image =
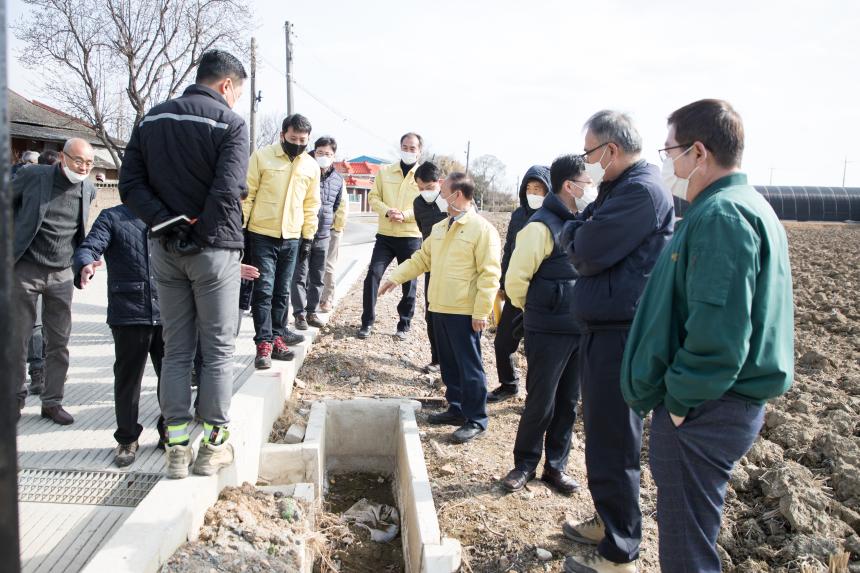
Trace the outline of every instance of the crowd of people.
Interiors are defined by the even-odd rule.
[[[592,549],[568,556],[565,572],[635,572],[643,529],[639,498],[643,421],[651,415],[649,462],[656,484],[660,566],[663,572],[719,572],[716,542],[729,473],[758,436],[766,401],[786,392],[793,379],[793,306],[786,234],[770,206],[748,183],[740,168],[745,144],[742,118],[727,101],[699,100],[669,114],[661,169],[643,160],[640,134],[628,114],[604,109],[585,121],[583,150],[528,169],[505,241],[475,207],[476,185],[465,172],[444,173],[430,161],[422,161],[423,137],[410,131],[400,139],[400,161],[380,168],[368,201],[380,221],[363,290],[363,312],[356,336],[372,344],[377,297],[401,287],[395,338],[406,339],[415,312],[417,279],[424,274],[426,323],[431,360],[424,370],[442,375],[448,408],[428,415],[428,423],[455,426],[451,441],[462,444],[486,434],[490,419],[486,403],[514,399],[521,390],[514,354],[523,340],[527,365],[524,406],[512,450],[514,464],[501,485],[513,493],[535,478],[543,457],[541,479],[561,494],[575,494],[582,486],[566,472],[579,402],[584,425],[587,486],[596,508],[592,518],[562,524],[563,535]],[[338,147],[334,137],[319,137],[309,153],[311,122],[297,113],[284,119],[279,143],[250,152],[246,125],[232,109],[241,94],[246,72],[238,59],[221,50],[204,54],[194,83],[179,97],[154,107],[136,126],[126,149],[119,185],[123,205],[102,211],[87,235],[84,231],[95,190],[88,180],[95,152],[84,140],[69,140],[54,165],[22,167],[14,180],[17,342],[22,358],[13,374],[21,408],[27,393],[25,360],[39,312],[45,336],[44,375],[32,376],[31,390],[41,384],[42,416],[64,425],[74,421],[63,407],[73,287],[86,288],[105,258],[108,272],[108,321],[115,341],[116,464],[133,463],[142,427],[137,416],[141,382],[148,356],[159,379],[161,445],[167,452],[167,476],[210,475],[233,462],[228,416],[232,391],[231,361],[243,307],[252,309],[257,368],[270,368],[273,360],[289,360],[308,326],[320,327],[332,306],[333,271],[349,203],[343,178],[331,167]],[[499,386],[488,393],[480,340],[498,300],[504,301],[494,340]],[[196,416],[204,430],[196,459],[190,444],[190,428]],[[682,221],[674,217],[673,196],[691,203]]]

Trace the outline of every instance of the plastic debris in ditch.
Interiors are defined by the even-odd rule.
[[[373,541],[383,543],[389,542],[396,538],[400,529],[399,511],[394,507],[384,504],[371,502],[363,497],[342,514],[342,518],[347,522],[367,529]]]

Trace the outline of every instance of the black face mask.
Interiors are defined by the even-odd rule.
[[[293,143],[283,140],[281,142],[281,146],[284,152],[289,156],[293,158],[299,155],[304,152],[308,145],[301,145]]]

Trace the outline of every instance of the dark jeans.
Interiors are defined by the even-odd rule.
[[[293,274],[298,254],[299,239],[281,239],[248,232],[248,239],[251,263],[259,269],[260,277],[255,280],[252,298],[252,313],[255,330],[254,343],[272,342],[275,337],[282,336],[287,332],[289,300]]]
[[[429,292],[430,272],[424,274],[425,319],[428,337],[431,349],[431,364],[438,364],[439,360],[437,346],[434,333],[433,318],[433,313],[429,309],[429,301],[428,294]]]
[[[606,534],[597,549],[604,558],[617,563],[630,562],[638,558],[641,535],[641,512],[639,504],[641,439],[643,422],[624,402],[620,387],[620,367],[628,334],[627,330],[592,331],[582,336],[582,356],[583,365],[581,383],[584,428],[585,432],[585,454],[589,488],[597,512],[604,522]]]
[[[321,239],[314,239],[309,256],[303,261],[297,261],[292,283],[293,316],[303,316],[307,313],[316,313],[320,302],[324,283],[325,268],[329,242],[329,237]]]
[[[362,327],[370,327],[375,321],[375,308],[380,281],[386,269],[395,258],[399,264],[410,258],[414,252],[420,248],[422,242],[420,238],[402,237],[393,237],[377,234],[366,278],[364,282],[362,323]],[[412,280],[402,284],[402,296],[397,308],[399,316],[397,330],[408,330],[415,310],[416,288],[416,281]]]
[[[28,367],[28,373],[32,376],[33,371],[43,370],[45,366],[45,352],[46,348],[43,334],[42,315],[42,300],[41,295],[37,298],[36,307],[36,319],[28,345],[27,361]]]
[[[497,326],[494,346],[499,384],[517,387],[519,383],[519,375],[515,367],[515,354],[522,338],[513,336],[513,320],[523,312],[514,306],[506,296],[502,312]]]
[[[117,428],[113,438],[120,444],[130,444],[138,439],[144,427],[138,422],[141,385],[146,365],[147,357],[151,359],[153,367],[159,380],[157,392],[160,396],[160,381],[162,360],[164,355],[164,346],[161,326],[137,325],[111,327],[115,345],[114,381],[115,409]]]
[[[763,421],[764,407],[735,397],[724,396],[720,399],[706,402],[690,411],[681,426],[676,428],[664,406],[658,406],[652,415],[649,452],[649,462],[657,488],[657,515],[660,565],[662,573],[720,573],[721,565],[716,547],[727,484],[735,462],[745,455],[758,436]]]
[[[40,397],[43,406],[54,406],[62,404],[65,382],[69,365],[68,343],[71,332],[71,306],[74,287],[71,268],[53,269],[25,261],[20,261],[14,265],[14,279],[12,300],[15,311],[15,325],[13,341],[13,352],[18,358],[9,374],[16,387],[19,408],[23,408],[27,394],[26,383],[27,370],[26,361],[28,345],[36,320],[37,299],[41,294],[46,347],[45,388]]]
[[[528,364],[526,383],[527,396],[524,409],[519,422],[514,449],[515,468],[528,472],[535,471],[540,460],[542,449],[546,452],[545,466],[561,472],[565,471],[571,446],[571,437],[576,417],[575,408],[580,395],[579,360],[580,335],[543,333],[530,331],[525,333],[525,348]]]
[[[472,331],[472,316],[438,313],[432,313],[442,379],[446,387],[445,396],[451,411],[462,413],[466,420],[477,424],[486,430],[488,422],[486,411],[487,390],[480,345],[481,333]]]

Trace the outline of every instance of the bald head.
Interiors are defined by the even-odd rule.
[[[64,166],[75,173],[85,176],[89,174],[93,167],[94,163],[94,150],[90,143],[83,139],[79,138],[73,138],[66,141],[61,156],[61,161]]]

